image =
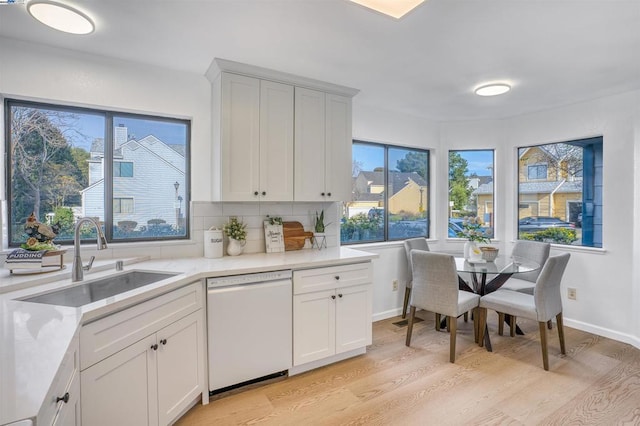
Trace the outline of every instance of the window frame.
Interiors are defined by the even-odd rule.
[[[115,165],[118,164],[118,170],[119,170],[118,174],[113,173],[113,177],[132,178],[134,177],[134,162],[130,161],[123,161],[115,160],[113,161],[114,167],[114,172],[115,170]],[[122,173],[122,165],[125,164],[131,164],[131,176],[127,175],[123,176]]]
[[[4,98],[4,115],[3,119],[5,139],[4,147],[5,151],[5,179],[4,188],[7,199],[7,232],[6,239],[8,247],[19,247],[20,243],[12,242],[12,182],[11,175],[12,169],[11,142],[11,112],[13,107],[21,107],[100,116],[104,117],[105,122],[103,170],[104,188],[104,233],[108,243],[146,242],[187,240],[191,238],[190,220],[191,182],[191,119],[127,112],[96,107],[75,106],[45,101],[34,101],[22,99],[18,97]],[[179,235],[139,238],[114,238],[113,205],[113,192],[114,178],[113,173],[114,161],[114,117],[157,121],[167,123],[181,124],[185,126],[185,149],[184,204],[183,215],[185,234]],[[73,240],[59,240],[55,244],[64,245],[73,245]],[[86,242],[96,241],[95,237],[80,240]]]
[[[420,235],[426,238],[430,238],[431,218],[431,150],[428,149],[392,144],[366,141],[358,139],[352,139],[351,151],[353,160],[353,145],[364,145],[381,148],[383,149],[384,161],[384,190],[383,188],[384,196],[383,239],[373,239],[344,242],[340,239],[340,245],[353,245],[403,241],[407,238],[390,238],[389,219],[389,179],[390,173],[389,164],[389,150],[392,149],[406,150],[425,153],[427,157],[427,162],[426,166],[427,170],[427,197],[425,209],[427,226],[426,227],[426,235]],[[354,200],[345,200],[345,202],[350,202]]]
[[[548,178],[548,163],[535,163],[537,164],[527,165],[527,179],[530,180],[547,180]],[[542,167],[544,167],[545,172],[544,177],[539,177],[539,173],[537,173],[537,171]],[[536,169],[536,177],[532,178],[530,174],[530,170],[532,169],[534,168]]]

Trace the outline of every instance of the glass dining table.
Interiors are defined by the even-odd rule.
[[[456,268],[458,273],[469,273],[471,282],[467,282],[463,277],[459,275],[459,289],[472,292],[482,296],[492,292],[500,288],[512,275],[522,273],[534,271],[541,267],[538,263],[522,258],[507,256],[499,256],[493,261],[489,261],[471,262],[462,257],[455,257]],[[485,327],[484,340],[484,344],[488,351],[492,351],[488,330]],[[506,317],[506,320],[511,321],[510,317]],[[524,334],[518,329],[518,334]]]

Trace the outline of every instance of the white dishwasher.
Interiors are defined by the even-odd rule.
[[[207,279],[208,362],[209,370],[209,390],[214,393],[221,392],[233,387],[266,378],[285,374],[292,364],[292,271],[279,271],[211,278]]]

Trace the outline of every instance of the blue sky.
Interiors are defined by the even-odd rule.
[[[376,145],[353,144],[353,158],[360,163],[362,170],[372,170],[377,167],[384,167],[384,150],[382,146]],[[465,151],[457,151],[468,163],[468,176],[474,173],[480,176],[487,176],[492,174],[488,167],[493,167],[493,150],[467,150]],[[389,164],[394,166],[398,159],[403,158],[406,153],[410,149],[394,149],[389,152]]]

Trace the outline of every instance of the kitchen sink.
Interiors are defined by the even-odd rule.
[[[101,300],[153,283],[178,275],[176,273],[156,272],[140,271],[134,270],[63,289],[27,298],[21,300],[29,302],[63,306],[76,307],[86,305]]]

